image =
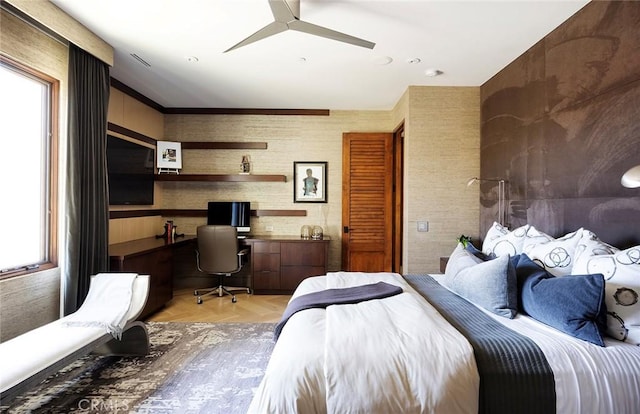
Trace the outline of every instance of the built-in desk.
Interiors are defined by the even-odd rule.
[[[302,280],[308,277],[326,274],[328,266],[329,236],[321,240],[302,239],[298,236],[256,236],[240,240],[240,245],[250,248],[250,260],[247,264],[249,276],[248,286],[257,294],[291,294]],[[110,267],[111,272],[132,272],[150,275],[150,290],[147,303],[140,317],[143,319],[159,309],[173,298],[174,277],[181,278],[200,275],[195,268],[195,255],[193,251],[197,245],[197,236],[187,235],[170,242],[152,237],[109,245]],[[180,267],[177,271],[178,275],[174,275],[174,269],[176,265]],[[176,251],[180,257],[176,259]]]
[[[143,319],[159,309],[172,299],[173,295],[173,249],[188,244],[195,244],[196,235],[188,235],[169,242],[163,238],[152,237],[109,245],[110,267],[110,272],[131,272],[150,275],[150,288],[147,302],[139,318]]]

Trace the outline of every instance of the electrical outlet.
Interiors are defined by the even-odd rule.
[[[420,232],[428,232],[429,230],[429,222],[427,221],[418,221],[417,224],[417,231]]]
[[[266,226],[266,231],[269,232],[273,232],[274,229],[273,226]]]

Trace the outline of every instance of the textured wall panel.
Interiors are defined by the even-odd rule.
[[[414,86],[409,88],[407,112],[405,116],[405,129],[404,192],[405,208],[404,223],[405,247],[403,253],[404,273],[439,273],[439,257],[449,255],[456,246],[456,238],[462,234],[477,238],[479,210],[477,186],[467,187],[468,180],[479,174],[480,114],[480,90],[475,87],[422,87]],[[429,221],[429,232],[417,232],[417,221]]]
[[[590,229],[607,242],[623,247],[640,243],[640,189],[628,189],[620,186],[620,178],[626,170],[640,162],[640,25],[640,2],[592,2],[482,86],[482,129],[481,168],[483,176],[507,179],[508,223],[512,228],[528,223],[556,237],[581,227]],[[485,234],[494,219],[496,207],[495,186],[487,184],[481,187],[481,235]]]

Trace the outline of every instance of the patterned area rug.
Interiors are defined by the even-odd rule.
[[[16,398],[9,407],[0,407],[3,413],[221,413],[246,413],[254,392],[262,378],[274,346],[273,337],[274,323],[181,323],[149,322],[147,326],[150,335],[151,353],[144,357],[99,357],[90,355],[80,359],[49,378],[33,390]]]

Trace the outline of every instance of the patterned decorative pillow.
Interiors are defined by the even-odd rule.
[[[575,251],[574,269],[572,271],[573,274],[583,274],[588,273],[586,268],[588,260],[591,256],[613,254],[619,252],[619,249],[600,240],[591,230],[583,229],[581,238],[579,241]]]
[[[640,345],[640,245],[612,254],[592,255],[581,259],[581,263],[579,268],[574,269],[574,273],[579,271],[583,268],[589,273],[603,273],[606,282],[605,293],[605,301],[608,311],[607,334],[616,339]]]
[[[522,253],[525,245],[529,245],[551,240],[551,237],[539,231],[532,226],[527,224],[510,231],[505,227],[495,221],[490,229],[489,229],[483,242],[482,251],[488,255],[492,254],[498,257],[505,255],[513,256]]]
[[[530,244],[523,247],[523,252],[532,260],[554,276],[563,276],[570,275],[574,266],[576,249],[582,238],[583,233],[583,229],[581,228],[576,231],[565,235],[557,239],[537,244]]]

